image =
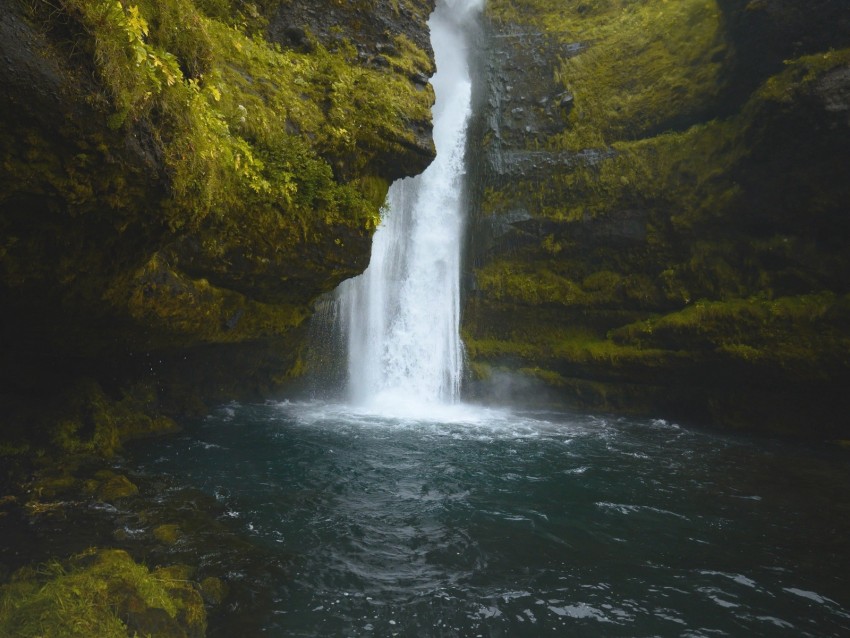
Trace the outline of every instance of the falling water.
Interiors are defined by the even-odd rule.
[[[460,297],[460,251],[463,228],[462,191],[467,120],[470,114],[471,91],[463,24],[480,6],[480,0],[441,0],[429,23],[438,71],[431,80],[437,97],[433,112],[436,159],[422,175],[393,183],[384,208],[384,221],[375,234],[370,265],[362,276],[344,283],[339,290],[344,328],[347,335],[349,391],[351,400],[357,404],[406,405],[438,402],[451,403],[458,399],[462,372],[463,348],[459,335]]]

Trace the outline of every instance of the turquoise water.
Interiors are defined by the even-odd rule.
[[[847,452],[832,448],[732,437],[688,429],[666,422],[556,413],[522,413],[461,407],[426,418],[376,416],[321,402],[224,406],[178,439],[137,450],[131,462],[142,475],[163,476],[213,495],[248,540],[286,568],[261,584],[239,583],[251,576],[237,572],[227,575],[233,587],[261,588],[270,595],[252,606],[231,603],[230,615],[212,629],[212,635],[238,635],[240,621],[248,635],[291,636],[850,636],[850,471]]]

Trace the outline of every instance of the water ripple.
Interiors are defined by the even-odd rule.
[[[850,582],[841,558],[850,555],[850,500],[843,486],[850,484],[848,464],[818,451],[689,430],[671,423],[545,412],[518,413],[459,405],[453,419],[393,418],[333,404],[281,402],[257,405],[227,405],[178,440],[137,454],[138,468],[204,489],[244,528],[250,540],[288,563],[290,578],[263,586],[274,588],[273,604],[250,612],[264,619],[265,633],[272,636],[586,636],[687,635],[825,636],[850,634]],[[250,576],[234,573],[228,578],[235,587]]]

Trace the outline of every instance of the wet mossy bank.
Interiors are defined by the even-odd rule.
[[[259,634],[254,616],[272,594],[270,584],[286,581],[290,567],[286,555],[272,554],[245,539],[244,531],[225,506],[214,497],[161,476],[134,473],[121,458],[104,465],[103,458],[79,453],[61,458],[35,458],[24,479],[22,471],[17,474],[19,489],[10,494],[5,476],[0,477],[0,635],[57,637],[136,636],[170,638]]]
[[[140,635],[199,638],[205,635],[206,617],[200,590],[192,586],[181,568],[150,570],[134,562],[126,552],[119,550],[89,550],[74,557],[65,563],[54,562],[44,566],[37,572],[18,571],[9,584],[3,585],[3,605],[0,611],[0,629],[6,635],[24,638],[46,636],[119,638],[130,635]]]
[[[505,371],[539,381],[553,400],[603,409],[658,414],[702,423],[847,439],[850,377],[850,112],[850,15],[843,3],[754,2],[690,0],[675,3],[658,0],[548,3],[542,0],[489,1],[479,44],[477,104],[471,143],[483,160],[472,166],[470,251],[464,335],[474,374],[469,390],[485,396],[495,387],[504,394]]]

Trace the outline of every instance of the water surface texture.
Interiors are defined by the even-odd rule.
[[[850,635],[850,578],[847,571],[850,505],[847,457],[841,450],[720,436],[661,421],[641,421],[566,414],[514,413],[459,406],[443,408],[431,418],[386,418],[323,402],[224,406],[183,437],[139,451],[134,461],[142,474],[165,475],[214,495],[248,538],[287,565],[287,576],[263,585],[273,590],[272,601],[251,615],[258,634],[274,636],[837,636]],[[229,575],[235,585],[244,574]]]

